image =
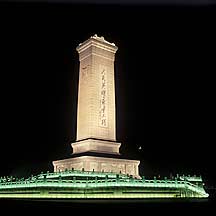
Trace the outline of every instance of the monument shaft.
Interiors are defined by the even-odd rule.
[[[89,138],[93,138],[105,140],[109,140],[116,141],[115,108],[115,91],[114,70],[114,66],[115,52],[117,51],[117,47],[113,44],[106,41],[102,38],[94,36],[88,40],[78,46],[77,50],[79,54],[80,65],[79,76],[79,87],[77,119],[77,141]]]
[[[77,110],[77,133],[76,142],[72,143],[73,153],[90,152],[100,152],[114,154],[119,154],[119,150],[120,144],[116,142],[116,125],[115,102],[115,91],[114,66],[115,54],[118,48],[114,44],[107,41],[102,37],[95,35],[84,42],[80,44],[77,48],[79,55],[80,66],[79,73],[78,105]]]

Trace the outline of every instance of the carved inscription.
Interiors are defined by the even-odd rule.
[[[100,126],[105,127],[107,127],[107,105],[106,107],[107,101],[107,78],[106,69],[104,68],[102,68],[100,73],[101,78],[100,93],[100,119],[99,117],[100,122]]]

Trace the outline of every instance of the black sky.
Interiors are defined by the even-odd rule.
[[[110,4],[131,5],[156,5],[160,4],[163,5],[171,4],[176,5],[211,5],[215,4],[215,1],[213,0],[102,0],[104,1],[98,0],[14,0],[7,0],[10,2],[29,2],[33,3],[37,2],[44,3],[42,2],[55,3],[71,3],[75,4],[79,3],[86,4]]]
[[[75,140],[77,87],[78,83],[78,55],[75,49],[77,45],[96,33],[109,41],[114,42],[119,48],[116,55],[116,65],[117,139],[122,142],[121,153],[127,157],[132,157],[141,160],[141,173],[148,176],[178,174],[200,174],[212,184],[214,180],[213,174],[215,153],[214,149],[215,141],[215,104],[214,81],[215,63],[214,30],[215,8],[209,7],[139,6],[52,4],[5,3],[1,5],[1,50],[2,54],[1,75],[2,88],[1,105],[1,122],[2,126],[1,145],[1,176],[10,174],[21,175],[51,170],[51,161],[68,156],[71,152],[70,143]],[[141,145],[143,150],[138,150]]]

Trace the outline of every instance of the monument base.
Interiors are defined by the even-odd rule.
[[[89,152],[89,151],[101,153],[114,154],[119,154],[119,149],[121,145],[121,144],[114,141],[102,140],[90,138],[87,139],[79,141],[75,141],[77,142],[71,144],[73,150],[73,154],[81,153],[85,152]]]
[[[204,185],[201,177],[192,176],[179,176],[174,179],[167,179],[166,177],[163,179],[145,179],[144,176],[140,179],[135,178],[121,174],[105,172],[98,172],[92,171],[90,172],[74,170],[69,170],[67,171],[50,173],[50,172],[40,174],[36,176],[31,175],[25,179],[9,178],[5,178],[1,177],[0,186],[0,199],[4,198],[22,199],[22,203],[24,199],[35,199],[43,201],[53,199],[57,201],[61,199],[73,201],[74,200],[81,202],[82,200],[85,202],[89,199],[97,202],[102,199],[105,201],[117,201],[121,200],[121,202],[125,199],[128,205],[129,200],[135,199],[135,201],[147,199],[167,199],[175,199],[180,198],[181,202],[184,198],[187,202],[194,198],[197,203],[197,198],[208,198],[209,194],[205,192]]]
[[[127,174],[140,179],[138,167],[140,161],[136,160],[132,160],[116,158],[101,157],[89,156],[81,156],[79,157],[78,157],[66,159],[55,161],[53,161],[54,171],[55,172],[69,170],[73,169],[76,170],[94,171],[99,172],[109,172]]]

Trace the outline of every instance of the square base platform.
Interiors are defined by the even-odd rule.
[[[138,168],[140,161],[136,160],[132,160],[115,158],[100,157],[90,156],[82,156],[78,157],[66,159],[55,161],[53,161],[54,171],[56,172],[60,171],[64,171],[66,169],[70,170],[73,169],[78,170],[93,171],[93,170],[97,172],[109,172],[126,174],[131,175],[135,177],[140,178],[139,174],[139,170]]]

